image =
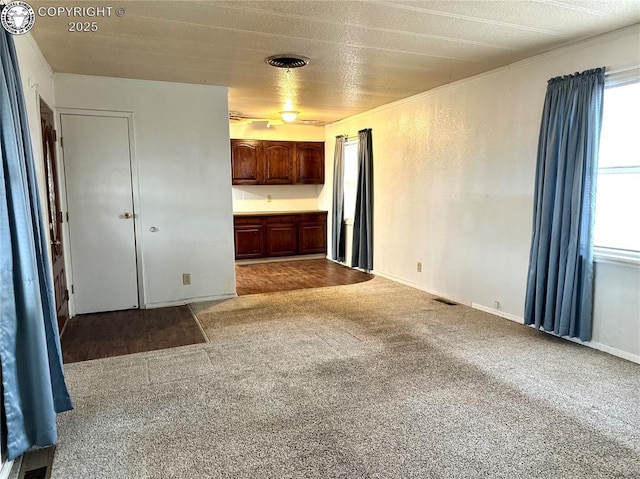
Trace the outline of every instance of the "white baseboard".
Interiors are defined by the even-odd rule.
[[[478,304],[479,303],[471,303],[471,307],[506,319],[513,321],[520,324],[524,324],[524,318],[520,317],[516,315],[499,310]]]
[[[0,479],[8,479],[9,476],[11,472],[14,461],[7,461],[0,464]]]
[[[389,274],[383,273],[375,270],[371,272],[376,276],[379,276],[390,280],[436,296],[461,304],[468,306],[472,304],[465,300],[443,293],[439,292],[435,290],[429,289],[419,284],[399,278]]]
[[[640,356],[608,345],[593,341],[583,341],[577,338],[572,338],[565,336],[558,336],[563,339],[594,349],[610,354],[635,363],[640,364]],[[516,322],[524,325],[524,318],[475,303],[471,303],[473,308]],[[533,324],[527,326],[534,328]]]
[[[640,364],[640,355],[638,355],[622,350],[597,342],[592,341],[584,342],[577,338],[562,337],[564,339],[589,347],[612,355],[635,363]]]
[[[146,304],[144,309],[152,309],[164,307],[176,306],[185,305],[197,302],[216,301],[234,298],[238,295],[235,293],[229,293],[227,294],[218,295],[203,297],[198,297],[186,298],[179,300]]]

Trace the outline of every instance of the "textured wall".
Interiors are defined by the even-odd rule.
[[[640,64],[640,26],[631,28],[545,54],[329,125],[326,130],[327,182],[321,193],[320,206],[330,209],[335,135],[346,133],[354,135],[362,128],[373,128],[375,192],[374,268],[377,272],[466,303],[493,308],[498,300],[501,313],[522,318],[530,241],[536,156],[540,120],[547,80],[552,77],[604,65],[613,69]],[[628,291],[614,316],[607,316],[605,307],[596,311],[594,341],[640,357],[640,344],[616,339],[625,336],[640,337],[640,302],[637,287],[640,267],[629,273],[636,281],[615,283]],[[609,285],[597,277],[596,292],[599,303],[607,302]],[[611,265],[606,277],[616,276],[619,265]],[[615,329],[618,334],[602,336],[601,331]],[[416,271],[417,261],[423,262],[422,273]]]

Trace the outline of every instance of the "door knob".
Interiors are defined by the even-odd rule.
[[[133,215],[129,212],[125,212],[123,215],[124,218],[126,219],[130,219],[132,216]]]
[[[52,241],[51,240],[50,245],[60,246],[61,245],[61,241],[59,240],[55,240],[57,241]]]

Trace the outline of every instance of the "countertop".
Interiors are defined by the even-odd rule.
[[[234,212],[233,215],[236,216],[263,216],[284,215],[307,214],[324,214],[329,212],[323,210],[297,210],[293,211],[265,211],[243,212]]]

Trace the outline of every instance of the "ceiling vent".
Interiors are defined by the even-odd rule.
[[[309,59],[305,57],[299,55],[287,54],[281,54],[279,55],[275,55],[265,58],[265,62],[270,65],[279,68],[290,69],[304,67],[309,63]]]

